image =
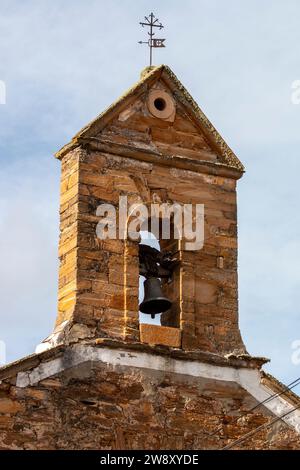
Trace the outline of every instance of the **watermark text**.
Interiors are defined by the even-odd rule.
[[[119,206],[117,209],[114,205],[105,203],[99,205],[96,211],[96,215],[100,218],[96,228],[97,237],[102,240],[118,238],[124,240],[128,238],[133,241],[140,241],[140,231],[149,231],[158,239],[170,240],[168,239],[182,240],[184,245],[183,249],[190,251],[202,249],[204,244],[204,204],[155,203],[148,205],[141,203],[135,203],[128,206],[127,196],[121,196],[119,199]]]

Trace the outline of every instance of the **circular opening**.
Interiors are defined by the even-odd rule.
[[[166,101],[162,98],[156,98],[154,101],[154,105],[157,110],[162,111],[166,108]]]

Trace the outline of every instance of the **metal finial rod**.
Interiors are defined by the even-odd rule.
[[[164,27],[155,16],[152,11],[148,17],[145,16],[145,21],[139,23],[142,27],[147,26],[145,27],[149,27],[149,32],[147,33],[149,37],[149,41],[139,41],[139,44],[148,44],[150,51],[150,66],[152,66],[152,59],[153,55],[152,50],[153,48],[164,47],[165,47],[164,43],[165,39],[162,39],[154,38],[155,34],[153,31],[153,28],[157,28],[161,29],[164,28]]]

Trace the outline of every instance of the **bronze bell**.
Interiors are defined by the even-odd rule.
[[[168,298],[164,296],[162,291],[160,279],[155,277],[150,277],[144,281],[144,298],[143,302],[139,306],[139,308],[142,313],[150,314],[151,318],[155,318],[155,314],[158,314],[167,311],[171,307],[172,303]]]

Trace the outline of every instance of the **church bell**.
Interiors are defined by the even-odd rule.
[[[140,304],[139,309],[142,313],[149,314],[151,315],[151,318],[155,318],[155,314],[158,314],[167,311],[171,307],[172,303],[168,298],[164,296],[162,291],[160,279],[155,277],[150,277],[144,281],[144,301]]]

